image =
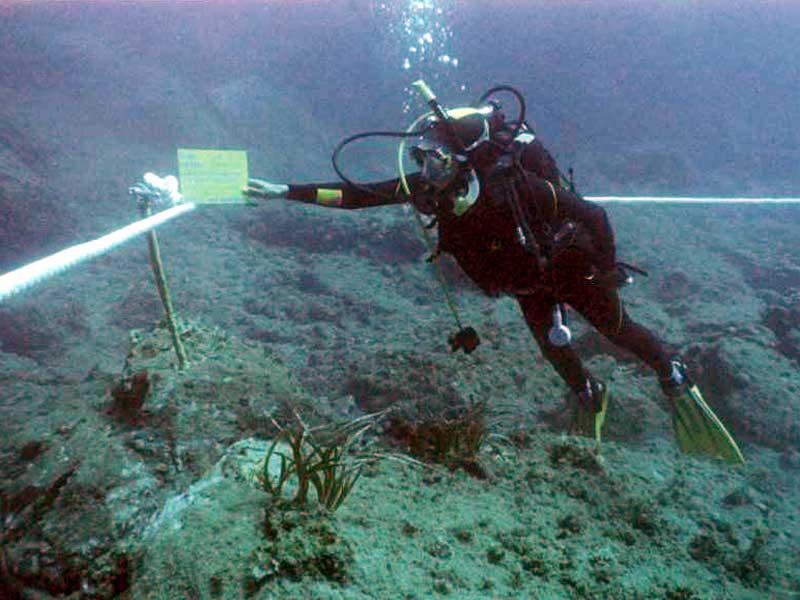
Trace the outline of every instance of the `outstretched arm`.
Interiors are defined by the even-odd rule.
[[[275,184],[257,179],[249,179],[247,188],[242,192],[247,196],[260,199],[280,198],[336,208],[355,209],[404,203],[409,201],[401,186],[400,179],[395,179],[356,186],[344,182],[301,184]],[[420,187],[419,174],[413,174],[408,177],[413,199]]]

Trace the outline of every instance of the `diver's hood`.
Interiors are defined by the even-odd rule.
[[[442,123],[434,114],[428,119],[429,131],[425,134],[428,138],[436,141],[456,151],[471,152],[484,142],[490,139],[490,130],[489,119],[493,116],[495,108],[491,106],[485,106],[480,108],[464,107],[451,109],[444,111],[450,122]]]

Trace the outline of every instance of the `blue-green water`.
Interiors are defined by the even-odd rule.
[[[588,440],[568,435],[571,395],[538,350],[513,300],[487,298],[447,256],[441,264],[464,323],[476,327],[483,341],[472,355],[449,353],[446,338],[456,329],[408,207],[340,211],[276,200],[249,207],[201,208],[159,229],[157,237],[190,366],[178,372],[142,238],[0,302],[0,597],[143,598],[800,598],[797,473],[800,468],[800,238],[797,206],[608,206],[619,257],[650,271],[621,293],[629,313],[683,353],[707,399],[739,442],[748,463],[740,468],[678,452],[667,404],[651,371],[570,313],[576,351],[613,392],[600,454]],[[140,215],[128,190],[146,172],[177,173],[177,147],[247,150],[251,174],[279,184],[335,181],[329,157],[340,138],[361,131],[403,129],[426,108],[410,84],[424,77],[447,107],[470,105],[488,87],[505,82],[523,91],[536,132],[584,194],[798,196],[798,11],[792,3],[728,2],[371,2],[343,1],[248,3],[3,3],[0,11],[0,273],[125,225]],[[293,424],[295,410],[311,428],[387,410],[351,450],[369,463],[339,509],[320,513],[313,491],[304,509],[288,508],[266,492],[256,476],[278,424]],[[364,181],[396,177],[396,142],[382,139],[347,148],[346,171]],[[429,446],[444,426],[462,445],[438,453]]]

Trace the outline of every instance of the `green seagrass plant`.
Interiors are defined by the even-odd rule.
[[[363,416],[343,424],[325,425],[309,427],[295,411],[293,421],[285,426],[272,419],[279,433],[269,447],[259,479],[264,489],[276,499],[281,498],[288,482],[296,479],[297,489],[291,502],[298,506],[306,506],[311,488],[315,491],[318,502],[332,513],[343,503],[357,482],[366,466],[388,456],[382,454],[357,450],[364,435],[385,413],[376,413]],[[270,465],[278,461],[277,473],[271,472]]]

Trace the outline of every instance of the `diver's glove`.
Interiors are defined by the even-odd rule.
[[[289,186],[284,184],[277,184],[258,179],[252,178],[248,180],[247,188],[243,188],[242,193],[250,198],[265,199],[270,199],[283,198],[288,194]]]

